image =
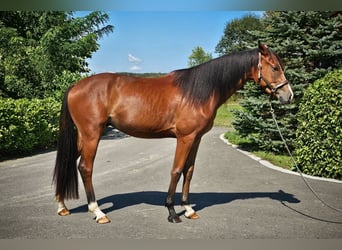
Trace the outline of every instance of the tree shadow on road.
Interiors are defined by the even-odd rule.
[[[267,198],[281,202],[296,203],[301,202],[291,194],[285,192],[281,190],[277,192],[245,192],[229,193],[215,192],[193,193],[190,194],[191,204],[195,204],[193,207],[197,212],[208,207],[222,204],[226,204],[236,200],[241,200],[263,198]],[[140,192],[126,193],[112,195],[98,200],[99,206],[106,204],[111,204],[110,207],[103,209],[103,213],[109,213],[115,210],[118,210],[123,208],[140,204],[148,204],[158,206],[164,206],[167,193],[159,191],[144,191]],[[76,208],[71,209],[71,213],[87,212],[88,210],[87,204]],[[181,194],[177,193],[175,198],[177,202],[181,200]]]

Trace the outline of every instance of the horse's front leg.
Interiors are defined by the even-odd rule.
[[[165,206],[167,207],[169,212],[168,221],[174,223],[178,223],[182,221],[176,213],[174,208],[175,198],[175,193],[178,182],[181,175],[184,169],[185,163],[191,149],[194,141],[194,137],[183,137],[181,138],[177,138],[177,143],[175,156],[173,166],[171,173],[171,179],[167,195],[166,200]]]
[[[185,209],[186,209],[185,216],[186,217],[190,219],[198,219],[199,217],[192,207],[191,206],[189,200],[189,194],[190,184],[192,177],[194,169],[195,161],[199,146],[201,139],[202,138],[198,138],[194,143],[188,156],[183,173],[184,181],[183,179],[182,198],[182,204]]]

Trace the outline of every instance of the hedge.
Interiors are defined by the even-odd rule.
[[[302,100],[298,114],[298,126],[296,134],[296,149],[295,153],[299,167],[305,173],[312,175],[340,179],[342,178],[342,69],[338,69],[327,74],[323,78],[318,80],[309,86],[305,92]]]
[[[61,103],[52,98],[40,99],[20,99],[16,100],[10,99],[0,99],[0,159],[16,156],[21,156],[30,154],[37,150],[43,150],[55,146],[57,139],[59,114]]]

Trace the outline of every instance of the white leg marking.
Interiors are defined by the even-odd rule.
[[[184,205],[185,210],[186,208],[185,216],[188,217],[192,216],[195,212],[190,205]]]
[[[58,201],[58,208],[57,212],[59,215],[59,211],[60,213],[63,209],[67,209],[64,203],[64,201]]]
[[[96,217],[96,221],[97,221],[101,218],[105,217],[106,215],[102,212],[98,206],[97,202],[91,202],[88,206],[90,212],[94,213]]]

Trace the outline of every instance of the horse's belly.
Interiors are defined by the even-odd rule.
[[[144,138],[152,138],[175,137],[175,129],[173,124],[172,117],[167,117],[167,114],[148,113],[144,113],[141,109],[141,112],[128,112],[116,113],[114,117],[110,117],[110,121],[111,125],[123,132],[132,136]]]

